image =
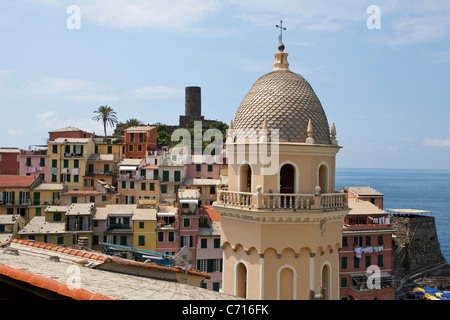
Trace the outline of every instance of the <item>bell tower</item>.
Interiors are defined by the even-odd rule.
[[[309,84],[303,77],[290,71],[284,46],[281,42],[276,53],[273,71],[258,79],[244,98],[229,129],[226,144],[228,158],[229,190],[220,190],[214,206],[221,216],[223,257],[223,289],[225,293],[252,299],[283,299],[306,300],[314,292],[325,292],[325,299],[339,299],[339,269],[338,250],[342,245],[342,226],[344,218],[348,211],[346,193],[334,192],[335,164],[336,155],[341,147],[337,144],[335,124],[330,131],[326,116],[318,98]]]

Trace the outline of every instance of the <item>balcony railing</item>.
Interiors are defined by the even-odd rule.
[[[84,157],[82,153],[64,153],[64,158],[82,158]]]
[[[219,190],[217,201],[219,205],[230,206],[254,209],[269,209],[273,210],[278,209],[334,209],[347,207],[347,193],[336,193],[316,195],[312,194],[298,194],[264,193],[254,193]]]

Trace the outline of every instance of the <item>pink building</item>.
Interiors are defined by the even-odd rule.
[[[220,216],[214,208],[213,206],[202,206],[199,210],[199,232],[198,236],[199,240],[196,249],[196,267],[197,271],[207,273],[210,275],[210,279],[204,280],[202,287],[215,291],[219,291],[222,286],[222,276],[223,252],[220,243],[220,237],[221,229]]]
[[[186,179],[220,179],[220,169],[227,166],[220,163],[218,158],[211,164],[206,163],[205,156],[201,155],[192,155],[190,163],[186,165],[187,169],[186,175]]]
[[[339,275],[340,279],[340,295],[341,299],[352,300],[394,300],[395,289],[392,274],[392,235],[394,231],[388,213],[376,206],[370,199],[366,200],[356,197],[350,197],[350,189],[354,189],[353,187],[349,189],[348,206],[351,210],[346,216],[344,220],[342,247],[339,251],[340,265]],[[373,193],[373,190],[358,190],[362,193]]]
[[[44,182],[49,182],[49,178],[50,174],[49,169],[49,156],[46,149],[44,150],[21,150],[19,160],[19,174],[37,177],[38,176],[42,176]]]
[[[174,255],[180,250],[179,225],[177,221],[177,208],[173,206],[169,205],[159,205],[157,209],[157,217],[156,240],[156,252],[165,254]]]

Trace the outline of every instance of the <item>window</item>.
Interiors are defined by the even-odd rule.
[[[177,182],[181,181],[181,172],[179,171],[175,171],[174,174],[174,181]]]
[[[203,248],[207,248],[207,239],[201,239],[201,246],[202,250]]]
[[[134,189],[134,181],[130,181],[130,189]]]
[[[384,244],[383,241],[383,237],[384,236],[380,235],[378,237],[378,245],[383,245]]]
[[[215,291],[219,292],[220,288],[220,283],[218,282],[213,282],[213,291]]]
[[[150,183],[149,190],[151,191],[155,190],[155,184],[154,183]]]
[[[214,171],[213,170],[213,165],[208,165],[207,167],[207,171],[210,172]]]
[[[370,265],[371,267],[371,256],[369,255],[368,254],[365,258],[365,266],[367,269]]]
[[[77,203],[77,196],[72,196],[71,199],[71,203]]]
[[[220,238],[215,238],[214,241],[214,248],[220,248]]]
[[[99,243],[99,239],[97,235],[94,235],[93,238],[93,245],[98,245]]]
[[[52,168],[57,168],[57,159],[52,159]]]
[[[347,279],[348,278],[345,277],[341,278],[341,286],[342,288],[346,288],[347,286]]]
[[[139,228],[142,229],[144,228],[144,222],[139,222]]]
[[[51,178],[51,182],[57,182],[57,175],[52,174]]]
[[[144,191],[146,190],[146,183],[141,183],[141,190]]]
[[[355,257],[354,260],[354,269],[359,269],[360,267],[360,258]]]
[[[126,246],[127,244],[127,236],[121,236],[120,239],[120,245],[122,245]]]
[[[79,168],[79,160],[74,160],[74,168]]]
[[[166,192],[167,194],[167,185],[161,185],[161,193],[165,194]]]
[[[95,146],[94,153],[97,154],[98,154],[98,146]]]
[[[57,153],[58,152],[57,147],[57,145],[52,145],[52,153]]]
[[[69,166],[69,162],[66,158],[64,161],[63,159],[63,166],[64,168],[68,168]]]
[[[159,172],[156,168],[154,171],[153,169],[153,173],[154,179],[152,180],[158,180],[159,179],[158,175],[159,177]]]
[[[53,221],[61,221],[61,213],[54,213],[53,216]]]
[[[343,237],[342,244],[343,247],[347,247],[348,245],[348,238],[347,237]]]
[[[129,151],[132,152],[133,150],[133,145],[130,144],[129,147]]]
[[[138,239],[138,245],[143,246],[145,245],[145,236],[139,236]]]
[[[197,271],[202,272],[208,272],[206,271],[207,269],[207,259],[198,259],[197,262]]]
[[[342,257],[341,262],[341,268],[344,270],[348,269],[347,268],[347,257]]]
[[[216,187],[215,186],[211,186],[210,189],[210,194],[213,195],[216,193]]]
[[[163,181],[165,182],[169,181],[169,171],[163,171]]]
[[[79,175],[75,175],[73,176],[74,178],[74,182],[79,182]]]
[[[35,215],[37,216],[41,216],[41,208],[36,208]]]
[[[181,236],[181,242],[182,246],[192,247],[193,243],[193,236]]]
[[[164,233],[162,232],[158,232],[157,238],[158,236],[158,242],[163,242],[164,240]]]
[[[367,246],[371,246],[371,236],[366,236],[366,244]]]
[[[201,171],[201,164],[196,164],[196,171],[199,172]]]
[[[104,164],[104,172],[105,174],[110,173],[109,164]]]
[[[168,242],[174,242],[174,232],[168,232]]]
[[[24,165],[28,166],[31,166],[31,158],[27,157],[26,160],[26,164]]]
[[[121,187],[122,189],[126,189],[126,181],[122,181],[121,183]]]
[[[377,263],[378,267],[382,267],[384,266],[383,259],[383,255],[378,255],[377,258]]]
[[[354,237],[354,242],[353,246],[357,247],[358,246],[362,246],[362,237]]]
[[[43,167],[45,166],[45,158],[40,158],[40,166]]]
[[[112,146],[108,146],[107,148],[107,152],[108,154],[112,154]]]
[[[142,150],[142,145],[140,144],[136,147],[138,147],[138,151],[141,152]]]
[[[95,201],[95,196],[90,196],[89,198],[89,202],[90,202],[94,203]]]
[[[58,236],[57,240],[57,244],[60,245],[64,244],[64,236]]]
[[[183,227],[187,228],[190,227],[191,223],[190,225],[190,219],[188,218],[184,218],[183,221]]]

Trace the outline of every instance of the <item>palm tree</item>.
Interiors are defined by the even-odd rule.
[[[116,112],[110,107],[106,105],[104,106],[100,106],[94,113],[99,114],[92,118],[92,120],[98,121],[102,121],[104,126],[104,131],[106,137],[106,129],[107,125],[111,126],[112,127],[116,124],[118,123],[118,118],[117,120]]]
[[[127,120],[124,127],[125,129],[130,127],[139,126],[143,126],[144,124],[143,122],[137,119],[133,118]]]

